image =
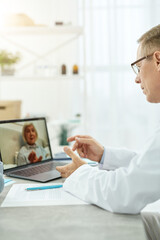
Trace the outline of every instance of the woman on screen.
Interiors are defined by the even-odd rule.
[[[20,150],[17,157],[17,162],[19,166],[22,165],[26,164],[39,162],[47,158],[47,153],[44,148],[36,143],[36,142],[38,138],[38,133],[33,123],[28,123],[23,126],[22,134],[23,138],[26,143]]]

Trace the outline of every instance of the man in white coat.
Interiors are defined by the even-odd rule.
[[[160,128],[158,128],[139,153],[134,152],[124,149],[105,148],[94,139],[92,137],[79,135],[68,138],[69,142],[75,141],[72,150],[68,147],[64,147],[64,151],[72,158],[72,163],[65,166],[57,167],[57,170],[61,173],[62,177],[67,177],[64,183],[64,189],[83,200],[98,206],[112,212],[136,214],[149,203],[155,201],[160,198]],[[131,64],[136,76],[135,82],[140,84],[141,88],[146,96],[147,100],[152,103],[160,103],[160,24],[147,32],[138,40],[139,46],[137,52],[137,61]],[[90,166],[83,160],[80,157],[89,159],[98,162],[98,168]],[[74,153],[75,149],[79,153],[79,157]]]

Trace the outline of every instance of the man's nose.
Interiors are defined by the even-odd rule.
[[[141,80],[138,74],[136,78],[135,79],[136,84],[137,83],[141,83]]]

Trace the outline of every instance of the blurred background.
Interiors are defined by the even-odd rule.
[[[92,136],[105,146],[126,147],[138,150],[159,124],[160,116],[160,105],[148,103],[139,86],[134,83],[135,75],[130,66],[131,62],[136,61],[137,40],[143,33],[159,23],[160,2],[156,0],[38,0],[0,0],[0,119],[35,117],[45,116],[48,122],[50,136],[56,146],[66,144],[65,138],[73,134],[88,134]]]

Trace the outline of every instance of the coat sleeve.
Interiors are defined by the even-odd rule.
[[[0,191],[1,193],[4,187],[4,183],[3,174],[3,165],[1,161],[0,164]]]
[[[100,165],[99,163],[99,168],[102,169],[110,170],[114,170],[120,167],[127,167],[129,165],[132,158],[137,155],[137,153],[128,149],[123,148],[123,149],[118,148],[114,148],[108,147],[109,148],[105,148],[103,156]]]
[[[142,150],[140,154],[134,156],[129,163],[128,167],[121,167],[113,171],[101,170],[95,167],[92,167],[85,164],[79,168],[72,174],[66,180],[64,184],[64,189],[69,192],[81,199],[90,203],[98,206],[112,212],[132,214],[136,214],[140,212],[142,208],[144,208],[146,204],[153,202],[160,198],[160,189],[159,185],[160,181],[160,131],[159,131],[150,139]]]

